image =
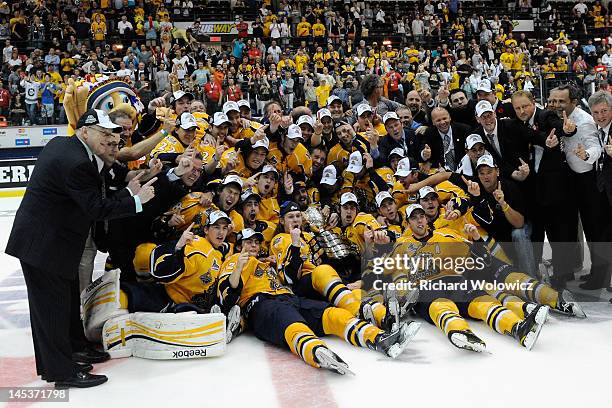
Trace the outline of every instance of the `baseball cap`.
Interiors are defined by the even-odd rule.
[[[259,201],[261,201],[261,196],[252,188],[247,188],[247,189],[243,191],[240,197],[241,202],[246,202],[249,198],[254,197]]]
[[[266,149],[267,150],[269,150],[269,140],[267,137],[263,137],[262,139],[257,141],[253,146],[252,144],[252,148],[255,149],[259,147],[262,147]]]
[[[246,107],[250,110],[251,108],[250,103],[246,100],[242,99],[238,101],[237,104],[239,108],[242,107]]]
[[[188,112],[183,112],[177,120],[176,124],[185,130],[197,128],[198,126],[196,120],[196,118],[192,114]]]
[[[438,196],[438,195],[434,188],[430,186],[426,186],[419,189],[418,194],[420,199],[426,197],[427,195],[432,193]]]
[[[488,93],[492,92],[491,87],[491,83],[488,79],[484,79],[479,82],[477,88],[477,92],[480,91],[486,92]]]
[[[381,191],[376,195],[375,199],[377,207],[377,208],[381,208],[380,207],[384,201],[384,200],[389,199],[394,200],[391,194],[387,191]]]
[[[216,112],[213,117],[213,125],[216,126],[220,126],[224,124],[231,124],[226,114],[222,112]]]
[[[342,101],[339,97],[335,95],[332,95],[327,99],[326,103],[328,107],[333,103],[336,101],[342,103]]]
[[[358,105],[356,110],[357,112],[357,116],[361,116],[363,113],[368,112],[372,112],[372,110],[368,103],[363,103]]]
[[[405,158],[401,159],[398,163],[397,169],[394,176],[405,177],[409,175],[410,175],[412,171],[417,169],[417,168],[413,166],[409,158],[405,157]]]
[[[341,127],[347,125],[351,126],[350,125],[347,121],[344,120],[334,121],[334,130],[336,130]]]
[[[231,184],[237,184],[241,190],[243,186],[243,182],[242,180],[239,176],[234,174],[231,174],[226,176],[223,180],[221,184],[224,186]]]
[[[405,157],[405,153],[403,149],[398,147],[391,150],[388,157],[391,158],[391,156],[396,155],[401,156],[399,157],[403,158]]]
[[[272,172],[275,173],[276,176],[278,176],[278,172],[276,168],[274,166],[267,164],[265,164],[261,172],[261,174],[264,174]]]
[[[318,116],[320,120],[321,119],[324,117],[328,117],[332,118],[331,112],[326,108],[321,108],[317,113]]]
[[[280,216],[284,216],[289,213],[295,211],[300,211],[299,205],[292,201],[286,201],[281,205],[280,212]]]
[[[241,112],[237,103],[233,101],[227,101],[229,102],[225,102],[222,109],[223,111],[226,115],[231,111]]]
[[[481,166],[487,166],[492,168],[496,168],[497,167],[491,154],[485,154],[479,158],[477,162],[476,168],[478,168]]]
[[[476,114],[477,117],[481,117],[481,115],[487,112],[493,112],[493,110],[492,106],[489,101],[486,100],[482,100],[477,103],[475,108]]]
[[[399,116],[394,112],[392,111],[388,111],[383,117],[383,123],[386,124],[387,120],[391,119],[400,120]]]
[[[346,170],[349,172],[354,173],[359,173],[363,168],[363,159],[361,153],[357,151],[353,152],[349,157],[348,165]]]
[[[320,182],[321,184],[334,185],[337,181],[337,173],[336,169],[334,165],[327,165],[323,170],[322,177]]]
[[[343,194],[342,195],[340,201],[340,205],[343,206],[350,202],[352,202],[358,205],[358,201],[356,196],[352,193],[348,192]]]
[[[290,139],[301,139],[303,140],[302,132],[299,126],[295,124],[293,124],[289,126],[287,136]]]
[[[219,210],[215,210],[210,213],[206,221],[206,225],[213,225],[222,219],[226,219],[231,224],[231,220],[229,216],[224,212]]]
[[[173,104],[178,100],[186,96],[187,96],[190,101],[194,100],[195,98],[193,94],[189,92],[185,92],[181,90],[174,92],[170,98],[170,104]]]
[[[467,149],[471,149],[478,143],[484,143],[480,135],[476,134],[470,134],[466,139],[466,147]]]
[[[259,238],[260,241],[263,241],[264,238],[262,233],[254,230],[250,228],[242,229],[237,235],[235,240],[240,241],[248,239],[255,237]]]
[[[311,115],[302,115],[298,118],[297,123],[298,126],[304,123],[306,123],[308,124],[314,129],[315,122]]]
[[[417,204],[410,204],[406,209],[406,217],[409,218],[410,218],[413,212],[417,210],[420,210],[424,212],[424,208],[421,205]]]
[[[96,109],[90,109],[81,116],[77,123],[76,128],[78,129],[85,126],[92,126],[96,125],[106,129],[110,129],[114,133],[119,133],[123,130],[122,126],[117,125],[111,121],[109,116],[105,111]]]

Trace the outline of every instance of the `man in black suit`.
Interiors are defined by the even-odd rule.
[[[561,136],[570,137],[576,133],[576,126],[569,120],[564,121],[552,111],[538,108],[535,104],[535,100],[532,94],[526,91],[516,91],[511,98],[518,119],[527,127],[538,133],[540,138],[546,136],[546,147],[532,145],[530,157],[530,166],[533,183],[529,201],[532,227],[532,242],[534,242],[534,253],[536,261],[541,259],[545,234],[551,244],[554,280],[561,281],[563,277],[572,274],[573,262],[572,258],[575,254],[575,249],[577,233],[577,222],[568,222],[568,214],[577,214],[577,206],[571,196],[569,176],[570,169],[565,160],[565,156],[558,141]]]
[[[389,164],[389,155],[394,149],[399,148],[403,151],[405,156],[413,156],[416,152],[415,146],[417,142],[417,138],[414,130],[403,126],[399,116],[394,112],[387,112],[383,117],[383,123],[387,132],[387,136],[382,138],[378,145],[378,152],[372,151],[372,156],[375,160],[377,165],[383,166]]]
[[[142,188],[138,181],[129,184],[127,189],[108,199],[103,198],[100,172],[104,165],[104,157],[111,150],[117,152],[121,127],[111,122],[106,113],[99,110],[89,110],[77,122],[77,136],[71,138],[59,137],[52,139],[39,155],[35,168],[16,216],[5,252],[20,259],[27,288],[37,373],[50,382],[55,381],[57,387],[89,387],[99,385],[107,380],[106,376],[88,374],[92,366],[80,366],[77,361],[98,362],[108,358],[107,354],[87,350],[80,315],[78,268],[90,227],[94,221],[133,215],[142,209],[142,205],[154,196],[153,188],[145,184]]]
[[[601,222],[605,224],[603,228],[604,230],[602,239],[604,247],[600,253],[607,254],[608,259],[612,253],[612,214],[612,100],[612,95],[610,92],[598,91],[591,96],[588,101],[592,116],[597,126],[599,139],[602,149],[602,153],[596,163],[596,176],[597,188],[601,195],[602,206],[604,213]],[[592,281],[593,286],[607,287],[610,292],[610,271],[608,270],[607,274],[602,273],[598,276],[591,276],[587,282]],[[609,259],[608,263],[612,264]]]
[[[483,100],[488,101],[491,105],[498,118],[516,118],[516,112],[515,112],[512,104],[508,102],[499,101],[491,83],[488,79],[482,79],[478,85],[476,95],[476,101],[471,100],[470,105],[475,109],[477,103]]]
[[[419,156],[422,161],[430,164],[432,168],[444,167],[452,171],[456,169],[464,153],[466,137],[470,132],[470,128],[466,125],[458,123],[452,123],[449,112],[445,108],[437,107],[431,111],[431,118],[433,125],[427,129],[421,139]]]

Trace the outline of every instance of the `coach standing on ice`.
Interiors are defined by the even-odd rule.
[[[90,374],[91,365],[81,365],[76,362],[99,362],[109,358],[106,354],[87,349],[79,311],[80,302],[79,295],[78,267],[90,227],[94,221],[131,216],[142,210],[142,205],[154,196],[153,179],[141,187],[139,181],[131,182],[127,188],[110,198],[105,198],[100,172],[104,165],[102,157],[117,149],[121,127],[113,123],[105,112],[91,109],[78,120],[76,137],[58,137],[51,140],[41,153],[16,216],[5,252],[20,259],[27,287],[37,372],[45,380],[56,383],[56,387],[91,387],[107,382],[107,376]]]

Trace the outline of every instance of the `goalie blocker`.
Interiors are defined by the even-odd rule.
[[[226,318],[222,313],[198,314],[192,311],[183,313],[161,313],[173,305],[164,293],[155,290],[156,285],[145,285],[137,290],[131,290],[129,294],[130,302],[129,311],[121,306],[122,293],[119,280],[120,271],[114,270],[106,273],[91,284],[81,294],[83,324],[87,338],[91,341],[102,342],[105,350],[114,358],[119,358],[133,356],[151,359],[187,359],[217,356],[225,353],[226,345]]]

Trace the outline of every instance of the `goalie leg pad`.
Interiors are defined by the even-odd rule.
[[[106,321],[103,331],[103,341],[104,349],[114,358],[133,356],[142,358],[167,360],[178,359],[189,359],[224,355],[226,348],[226,317],[221,313],[198,314],[194,312],[180,313],[146,313],[138,312]]]
[[[94,342],[99,342],[101,338],[102,329],[105,322],[114,317],[127,314],[127,310],[121,308],[120,299],[120,286],[119,282],[120,270],[113,270],[106,273],[94,281],[81,293],[82,317],[85,335],[88,340]]]

